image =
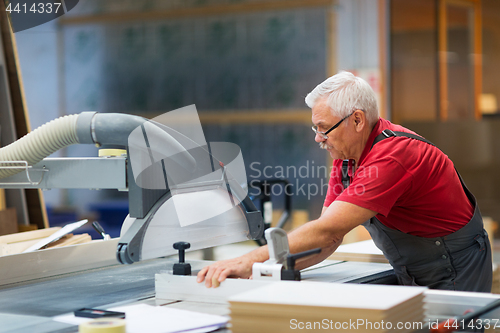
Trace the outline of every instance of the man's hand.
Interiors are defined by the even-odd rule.
[[[216,262],[209,266],[203,268],[197,275],[197,282],[200,283],[204,281],[207,288],[212,287],[217,288],[221,282],[223,282],[226,278],[230,277],[249,278],[252,273],[252,269],[253,261],[246,255],[240,257]]]

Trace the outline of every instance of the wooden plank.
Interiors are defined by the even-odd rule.
[[[49,228],[49,223],[43,193],[41,189],[25,189],[28,211],[30,222],[30,224],[36,224],[40,228]]]
[[[18,224],[18,231],[21,232],[25,232],[29,231],[38,230],[38,226],[34,224],[25,225],[23,224]]]
[[[439,98],[439,119],[445,122],[448,118],[448,84],[447,51],[447,16],[446,0],[439,0],[438,9],[438,56]]]
[[[388,100],[389,76],[389,68],[388,61],[390,52],[389,45],[389,41],[390,29],[389,25],[388,0],[378,0],[378,19],[379,53],[379,57],[380,61],[379,64],[381,76],[380,79],[380,95],[379,116],[390,121],[391,118],[388,112],[389,98]]]
[[[0,267],[9,267],[9,269],[0,269],[0,285],[4,285],[32,280],[69,273],[83,271],[90,269],[114,265],[118,265],[115,255],[119,238],[107,241],[97,240],[88,243],[57,248],[0,257]]]
[[[336,49],[337,41],[337,37],[336,33],[337,29],[336,24],[336,12],[332,6],[326,10],[326,64],[326,77],[329,77],[337,73],[337,47]]]
[[[279,1],[259,1],[239,3],[232,3],[208,5],[190,8],[178,8],[166,10],[160,10],[149,12],[129,12],[70,17],[63,17],[59,19],[59,23],[63,25],[106,23],[115,23],[137,21],[145,21],[169,19],[177,19],[193,17],[204,17],[218,15],[226,15],[243,14],[257,12],[273,11],[290,9],[316,7],[329,6],[334,4],[333,0],[284,0]]]
[[[254,110],[247,112],[240,110],[237,113],[230,110],[223,112],[200,112],[199,117],[202,124],[276,124],[274,123],[290,124],[294,123],[307,124],[311,124],[311,112],[308,108],[301,110],[289,110],[285,111],[271,110],[268,111],[264,110]]]
[[[0,211],[0,235],[3,235],[14,234],[18,232],[17,213],[15,208],[8,208],[10,209],[5,209]]]
[[[69,237],[68,237],[61,242],[57,242],[59,243],[53,245],[49,245],[48,248],[56,248],[61,247],[78,244],[81,244],[89,242],[92,240],[91,236],[89,234],[83,233],[85,234],[73,235]]]
[[[7,244],[0,243],[0,256],[11,255],[22,253],[22,252],[38,242],[40,240],[38,239],[35,239],[26,241]]]
[[[446,0],[447,2],[447,4],[459,6],[466,7],[471,7],[471,8],[477,3],[481,1],[482,0]]]
[[[472,38],[473,38],[471,51],[473,58],[472,57],[473,89],[473,110],[475,119],[479,120],[483,117],[480,108],[479,101],[482,91],[482,23],[481,0],[444,0],[447,5],[451,5],[473,9],[473,15]]]
[[[32,239],[23,241],[7,243],[0,243],[0,256],[9,255],[19,254],[23,252],[27,249],[36,244],[40,241],[40,237],[35,239]],[[85,233],[77,235],[69,234],[64,236],[59,240],[49,244],[48,248],[53,248],[86,243],[92,240],[90,235]],[[44,230],[49,230],[47,229],[41,229]]]
[[[0,189],[0,211],[2,211],[6,209],[6,202],[5,191],[4,189]]]
[[[473,43],[472,50],[473,58],[472,62],[473,72],[473,100],[474,116],[476,120],[481,120],[482,114],[479,105],[479,101],[482,90],[482,25],[481,0],[439,0],[438,40],[439,62],[439,105],[440,119],[445,122],[448,118],[448,88],[447,41],[447,28],[448,24],[447,11],[447,5],[451,5],[473,9],[473,22],[472,33]]]
[[[474,112],[476,121],[482,119],[482,113],[480,107],[480,97],[482,93],[482,10],[481,1],[477,1],[474,6],[474,28],[473,36],[474,40],[473,51],[474,55],[473,62],[474,84]]]
[[[38,230],[30,231],[19,233],[8,235],[0,236],[0,243],[6,244],[26,241],[35,239],[38,240],[47,237],[51,235],[55,232],[61,229],[60,227],[53,227],[51,228],[42,229]]]
[[[400,32],[421,31],[434,31],[436,28],[436,19],[433,13],[429,12],[431,7],[436,7],[435,0],[414,0],[408,1],[406,0],[390,1],[390,10],[391,32],[396,33]]]

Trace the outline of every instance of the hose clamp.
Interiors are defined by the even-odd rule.
[[[96,146],[96,147],[100,147],[101,145],[98,141],[96,135],[95,129],[96,125],[95,124],[96,120],[95,120],[97,113],[96,113],[92,116],[91,123],[91,135],[92,139]]]

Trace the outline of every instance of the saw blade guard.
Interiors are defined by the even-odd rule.
[[[245,214],[239,206],[232,206],[227,198],[228,192],[223,188],[215,188],[200,191],[176,194],[168,197],[157,207],[156,211],[145,219],[136,219],[128,216],[122,228],[122,233],[118,250],[118,258],[120,262],[127,263],[176,254],[173,244],[181,240],[191,243],[190,251],[252,239]],[[222,207],[228,208],[220,215],[218,210],[213,207]]]
[[[241,199],[245,192],[237,189],[237,183],[229,181],[231,190],[230,192],[223,182],[216,184],[199,183],[188,187],[173,189],[154,205],[150,212],[143,218],[135,218],[127,216],[122,227],[120,240],[117,251],[117,258],[120,263],[129,264],[142,260],[166,256],[176,254],[173,244],[179,241],[189,242],[191,246],[190,251],[243,241],[262,237],[264,226],[261,213],[255,207],[248,197]]]
[[[127,263],[174,254],[173,244],[180,241],[191,243],[190,251],[262,237],[264,230],[262,216],[248,196],[247,181],[241,150],[237,145],[225,142],[206,142],[195,109],[185,108],[163,115],[161,119],[151,119],[155,124],[143,124],[130,134],[128,144],[131,173],[128,178],[139,188],[142,199],[150,193],[164,193],[144,215],[134,215],[130,209],[130,215],[123,224],[120,241],[117,251],[117,258],[122,263]],[[166,150],[163,132],[178,142],[180,148],[173,146]],[[190,155],[194,163],[186,165],[179,162],[187,159],[179,158],[179,154]]]

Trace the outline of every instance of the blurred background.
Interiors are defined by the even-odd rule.
[[[32,129],[60,116],[88,111],[130,113],[150,118],[187,105],[196,104],[207,141],[224,141],[238,144],[242,150],[248,181],[285,177],[292,184],[293,204],[292,224],[296,225],[319,216],[327,187],[331,160],[314,142],[310,112],[303,99],[318,83],[341,70],[350,71],[366,79],[377,93],[381,116],[411,129],[426,137],[448,154],[477,198],[483,215],[500,222],[500,122],[498,101],[500,94],[500,0],[148,0],[80,0],[76,7],[67,14],[53,21],[15,34],[27,108]],[[128,211],[127,193],[110,190],[53,190],[43,191],[49,225],[59,225],[85,217],[98,220],[108,226],[120,225]],[[97,147],[80,145],[57,152],[55,156],[97,156]],[[273,203],[277,214],[282,209],[283,189],[277,186],[273,194]],[[20,223],[30,224],[28,214],[18,211]]]

